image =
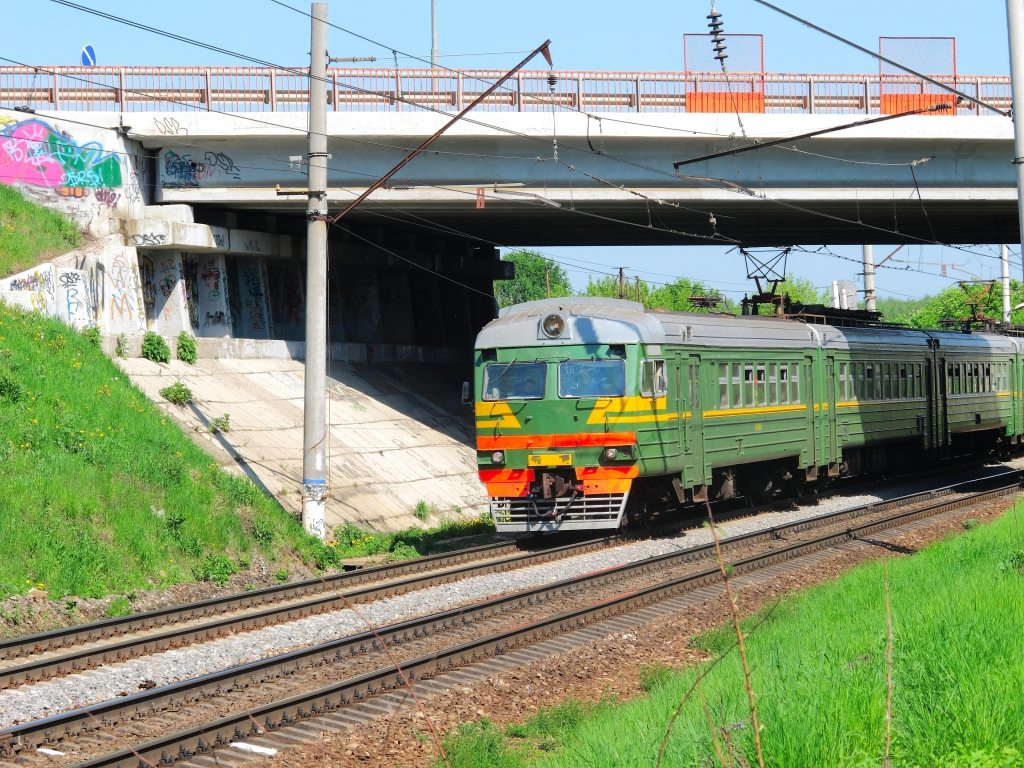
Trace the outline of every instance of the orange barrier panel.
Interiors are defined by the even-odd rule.
[[[730,113],[734,112],[751,113],[765,113],[764,93],[760,92],[745,92],[741,93],[692,91],[688,91],[686,95],[686,110],[690,112],[713,113]]]
[[[954,105],[956,97],[951,94],[913,93],[908,94],[898,93],[881,93],[880,98],[880,114],[897,114],[910,111],[926,109],[937,104],[943,104]],[[922,113],[929,116],[942,115],[955,115],[958,111],[952,106],[948,109]]]

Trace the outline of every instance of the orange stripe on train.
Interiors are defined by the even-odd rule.
[[[477,449],[482,451],[489,450],[503,450],[582,447],[632,445],[636,445],[636,434],[632,432],[609,432],[607,433],[588,433],[529,435],[490,436],[479,435],[477,441]]]

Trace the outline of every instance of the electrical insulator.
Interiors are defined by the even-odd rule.
[[[553,73],[549,73],[547,80],[550,90],[554,91],[558,80],[557,76]]]
[[[715,54],[714,58],[724,65],[724,60],[729,57],[725,52],[727,47],[724,42],[724,36],[722,32],[723,21],[721,20],[722,14],[713,8],[707,17],[709,21],[710,34],[714,43]]]

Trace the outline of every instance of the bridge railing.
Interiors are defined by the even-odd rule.
[[[772,114],[870,114],[885,111],[884,99],[890,95],[942,94],[941,90],[913,76],[824,74],[651,72],[556,71],[553,89],[546,70],[520,71],[478,107],[485,112],[533,112],[551,110],[552,101],[558,108],[591,112],[670,113],[704,111],[761,111]],[[74,111],[173,112],[177,111],[274,112],[305,111],[308,98],[306,71],[248,67],[0,67],[0,108],[28,107],[32,109]],[[494,70],[467,70],[360,68],[331,68],[325,88],[331,109],[340,112],[418,111],[423,108],[453,112],[463,108],[505,73]],[[959,76],[935,78],[1003,111],[1011,107],[1009,76]],[[956,114],[969,115],[987,111],[965,100],[956,108]]]

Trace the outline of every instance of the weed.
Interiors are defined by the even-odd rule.
[[[151,331],[147,331],[143,336],[142,345],[142,357],[158,363],[167,363],[170,359],[170,350],[164,338],[155,332]]]
[[[421,500],[417,502],[414,511],[414,516],[423,523],[429,518],[433,511],[432,506],[427,504],[427,502]]]
[[[222,416],[211,419],[208,429],[210,433],[225,433],[230,431],[230,415],[226,413]]]
[[[663,664],[655,664],[653,665],[645,665],[640,668],[640,681],[641,687],[645,692],[650,693],[655,690],[663,687],[675,677],[675,671],[670,667]]]
[[[101,336],[99,328],[95,326],[85,327],[81,332],[83,337],[94,347],[98,349],[101,347]]]
[[[170,402],[182,407],[192,402],[193,398],[193,392],[183,382],[178,381],[174,384],[159,390],[160,395]]]
[[[193,573],[198,581],[214,582],[217,586],[223,587],[236,570],[235,566],[228,557],[220,553],[214,553],[206,556],[198,565],[193,568]]]
[[[1021,573],[1024,568],[1024,550],[1016,549],[1009,554],[1006,558],[997,563],[997,569],[1001,572],[1005,573],[1012,572]]]
[[[976,528],[981,524],[979,520],[972,518],[966,518],[962,523],[963,529],[968,531],[972,530]]]
[[[127,339],[126,334],[122,333],[117,336],[115,347],[115,355],[119,358],[127,358]]]
[[[252,521],[250,532],[251,536],[258,542],[262,544],[269,544],[274,540],[276,535],[273,527],[269,520],[257,518]]]
[[[181,331],[177,338],[176,355],[178,359],[193,366],[197,360],[197,349],[195,337],[185,331]]]
[[[289,578],[289,574],[287,569],[279,569],[275,574],[275,578],[279,583],[283,583],[287,582]]]
[[[126,596],[119,595],[111,602],[106,611],[106,617],[112,617],[126,616],[132,614],[132,605]]]
[[[17,403],[23,396],[24,392],[22,386],[13,377],[10,373],[0,370],[0,402]]]

